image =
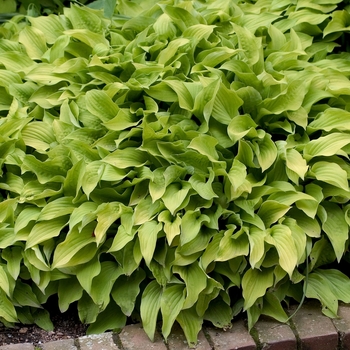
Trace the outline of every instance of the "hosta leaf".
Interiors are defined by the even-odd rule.
[[[10,284],[10,278],[12,277],[8,276],[6,269],[7,270],[4,266],[0,265],[0,281],[1,289],[6,293],[8,297],[12,297],[12,293],[13,291]]]
[[[248,255],[249,251],[249,241],[246,233],[243,229],[238,232],[233,234],[233,229],[230,229],[225,232],[224,236],[221,240],[219,246],[219,250],[215,258],[215,261],[226,261],[234,258],[238,256],[244,256]]]
[[[33,27],[31,28],[34,28],[38,30],[42,33],[44,34],[45,40],[46,38],[48,44],[54,44],[58,38],[63,34],[64,28],[61,22],[60,21],[59,17],[52,15],[48,15],[50,16],[46,16],[30,17],[28,19]]]
[[[331,21],[328,23],[323,32],[324,37],[325,36],[331,33],[337,32],[341,32],[345,31],[350,30],[350,17],[348,12],[344,10],[340,11],[336,11],[333,13]]]
[[[232,185],[234,190],[237,190],[244,182],[246,178],[247,174],[246,166],[242,163],[236,158],[235,158],[232,164],[232,166],[228,173],[228,178],[230,181]]]
[[[183,284],[179,284],[175,285],[169,287],[165,289],[162,295],[160,304],[161,306],[161,311],[163,319],[162,329],[162,333],[166,341],[170,333],[175,320],[182,309],[185,298],[185,290]]]
[[[338,261],[339,262],[344,252],[345,248],[345,243],[348,238],[348,226],[345,219],[345,215],[343,211],[336,203],[328,202],[322,202],[322,207],[325,211],[321,210],[319,211],[318,216],[320,216],[322,223],[322,229],[324,230],[332,244]]]
[[[219,142],[213,137],[203,134],[193,139],[190,143],[188,147],[196,150],[203,155],[207,156],[210,161],[214,162],[218,161],[219,156],[216,150],[216,146]]]
[[[141,253],[144,258],[147,265],[149,265],[153,257],[156,245],[158,233],[162,230],[162,224],[157,222],[153,220],[153,221],[146,222],[140,227],[138,231],[138,235],[140,242]]]
[[[250,246],[249,261],[252,268],[254,269],[256,264],[258,263],[263,256],[265,252],[265,246],[264,242],[265,242],[266,231],[263,231],[257,228],[252,227],[249,231],[248,237]]]
[[[78,312],[80,321],[87,324],[95,322],[99,312],[99,308],[92,300],[88,294],[84,293],[83,292],[83,296],[79,299],[78,304]]]
[[[303,180],[306,173],[308,169],[308,165],[307,165],[306,161],[299,152],[294,149],[287,149],[286,152],[286,163],[287,167],[296,173]]]
[[[277,150],[276,146],[272,140],[270,135],[266,134],[262,140],[257,141],[253,141],[252,146],[253,144],[253,149],[257,157],[259,163],[261,167],[262,171],[264,171],[270,167],[274,162],[276,160],[277,154]]]
[[[67,278],[69,279],[63,279],[59,281],[58,292],[59,310],[63,313],[68,310],[70,304],[78,300],[82,297],[83,291],[83,289],[77,280],[72,278]],[[67,293],[67,290],[69,290],[69,293]]]
[[[179,274],[186,284],[186,298],[184,303],[182,307],[183,309],[187,309],[193,306],[197,302],[199,294],[206,288],[207,284],[207,276],[198,263],[194,263],[187,267],[182,267],[174,266],[174,272]]]
[[[285,204],[280,203],[274,200],[268,200],[264,202],[263,202],[259,209],[258,214],[265,224],[266,227],[270,227],[270,225],[274,223],[282,217],[288,212],[291,207]]]
[[[324,112],[320,114],[317,118],[308,125],[308,130],[314,131],[315,130],[321,130],[330,131],[334,130],[343,131],[347,131],[350,129],[349,122],[350,116],[350,112],[342,109],[336,108],[327,108]]]
[[[36,149],[40,151],[45,151],[50,148],[50,144],[56,141],[53,132],[50,125],[42,122],[34,122],[27,125],[22,129],[22,136],[24,141],[27,145]]]
[[[91,90],[86,93],[86,106],[89,112],[96,116],[100,118],[102,122],[107,122],[114,118],[119,112],[119,108],[117,104],[103,91]]]
[[[177,317],[176,320],[180,325],[183,330],[189,347],[193,347],[195,346],[197,342],[197,338],[198,334],[202,327],[203,320],[202,317],[199,317],[195,310],[194,306],[193,308],[182,310]]]
[[[298,255],[292,235],[292,233],[289,227],[284,225],[277,224],[272,227],[269,231],[269,235],[265,236],[265,240],[276,247],[279,257],[279,261],[280,265],[291,277],[298,260]]]
[[[69,233],[64,241],[58,244],[55,251],[52,264],[52,269],[56,268],[68,266],[73,266],[77,264],[85,263],[91,259],[96,251],[96,241],[93,233],[95,225],[91,224],[83,228],[81,232],[76,228],[73,228]],[[73,259],[76,254],[75,260]],[[94,243],[94,246],[91,244]]]
[[[218,197],[216,193],[213,191],[212,187],[212,183],[214,179],[215,175],[214,171],[211,169],[209,169],[209,178],[207,182],[205,177],[203,177],[197,174],[193,174],[189,180],[189,182],[192,186],[192,187],[201,197],[205,199],[210,200],[216,197]]]
[[[182,246],[183,245],[189,242],[195,238],[200,231],[203,222],[209,222],[210,220],[208,216],[203,214],[198,210],[192,211],[193,210],[188,210],[184,215],[182,218],[181,223],[181,233],[180,238]]]
[[[278,299],[274,294],[270,293],[266,293],[264,297],[263,302],[262,314],[269,316],[279,321],[280,322],[285,322],[288,320],[288,316],[282,307],[279,300]]]
[[[103,161],[114,166],[118,168],[124,169],[130,167],[139,167],[145,165],[148,160],[148,157],[146,153],[138,149],[132,147],[124,149],[118,149],[105,157]]]
[[[61,231],[67,224],[68,219],[65,217],[59,217],[59,218],[38,222],[32,229],[28,237],[26,244],[27,249],[50,239],[59,235]]]
[[[233,312],[231,307],[220,298],[218,298],[210,302],[209,306],[204,315],[204,319],[209,321],[216,327],[224,329],[227,329],[231,327],[231,323],[233,316]]]
[[[162,291],[162,287],[154,280],[147,285],[142,295],[141,301],[140,312],[143,326],[144,330],[150,339],[153,341],[156,327],[157,318],[161,305]]]
[[[97,219],[97,224],[95,229],[94,234],[96,238],[96,242],[98,245],[105,240],[106,232],[115,221],[120,218],[123,212],[125,207],[119,203],[116,202],[112,203],[104,203],[99,206],[96,211]]]
[[[105,261],[101,263],[101,269],[98,275],[95,276],[92,281],[90,295],[95,304],[99,306],[100,310],[104,310],[107,306],[109,304],[111,291],[115,282],[122,273],[121,267],[116,262],[110,261]]]
[[[42,210],[40,214],[37,219],[38,221],[42,221],[51,220],[56,218],[60,216],[64,216],[72,213],[75,208],[76,208],[72,203],[72,197],[62,197],[48,203]]]
[[[0,290],[0,316],[4,318],[7,322],[17,322],[17,316],[15,308],[13,304],[8,298],[1,288]]]
[[[266,294],[266,290],[273,285],[273,269],[264,269],[260,271],[256,269],[249,269],[244,275],[242,280],[242,284],[244,303],[244,309],[246,310],[250,308],[255,302],[258,298]]]
[[[349,278],[343,273],[341,271],[334,269],[318,269],[314,272],[323,277],[323,278],[327,280],[334,294],[337,299],[342,301],[345,303],[349,303],[350,298],[350,294],[349,290],[350,282]]]
[[[88,262],[84,264],[77,267],[76,272],[76,276],[80,284],[89,295],[90,295],[93,278],[97,276],[100,273],[101,269],[101,265],[99,261],[98,256],[95,257]]]
[[[310,274],[308,278],[308,283],[306,287],[306,297],[320,300],[323,307],[322,310],[327,316],[333,318],[337,316],[338,302],[332,290],[330,282],[321,275],[316,272]]]
[[[311,168],[311,172],[316,178],[316,179],[344,189],[345,191],[349,191],[349,188],[347,176],[347,172],[341,168],[338,164],[324,161],[321,161],[314,164]]]
[[[130,276],[125,276],[123,275],[118,278],[118,283],[115,283],[111,292],[111,295],[116,303],[118,304],[123,312],[127,316],[131,316],[133,310],[134,310],[136,299],[140,292],[140,283],[145,279],[145,273],[142,269],[138,269]]]
[[[15,247],[10,247],[2,251],[2,255],[3,259],[5,259],[7,263],[7,270],[14,280],[17,280],[18,276],[20,272],[21,264],[23,258],[22,253],[23,252],[22,248],[18,246],[13,246]]]
[[[191,188],[191,184],[184,182],[177,182],[168,186],[163,196],[162,197],[164,204],[173,216],[177,210],[182,204],[185,200]]]
[[[20,281],[17,281],[13,296],[13,297],[16,301],[18,303],[23,306],[30,306],[35,308],[39,308],[42,306],[41,305],[37,297],[30,286],[27,284]]]
[[[26,49],[28,56],[34,60],[37,59],[41,59],[44,53],[47,49],[45,37],[43,33],[39,30],[33,27],[27,26],[19,33],[19,40],[23,45]]]
[[[254,36],[249,30],[244,27],[241,27],[235,24],[234,23],[233,27],[237,35],[239,44],[239,48],[241,49],[244,54],[245,57],[250,65],[253,65],[257,63],[260,57],[259,49],[261,44],[259,39]]]
[[[337,154],[342,148],[350,143],[349,139],[348,134],[340,133],[333,133],[326,136],[320,137],[315,140],[313,140],[306,144],[305,148],[303,153],[306,160],[310,159],[317,156],[331,156]]]
[[[158,216],[159,221],[164,223],[163,228],[167,238],[168,243],[170,246],[172,242],[175,237],[180,234],[181,230],[180,231],[181,219],[179,215],[178,215],[174,218],[168,210],[164,210],[166,211],[162,211]]]

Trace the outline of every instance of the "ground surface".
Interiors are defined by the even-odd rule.
[[[48,332],[35,325],[19,325],[13,328],[6,328],[0,324],[0,345],[26,343],[31,343],[35,345],[57,340],[75,338],[85,335],[87,326],[81,324],[77,316],[73,313],[66,313],[61,315],[57,313],[51,319],[54,325],[54,330]]]

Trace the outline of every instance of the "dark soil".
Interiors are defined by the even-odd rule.
[[[54,325],[54,331],[46,331],[35,325],[17,325],[13,328],[7,328],[0,324],[0,346],[9,344],[30,343],[36,345],[36,346],[41,344],[56,340],[78,338],[85,335],[86,333],[87,326],[82,324],[76,314],[69,311],[63,314],[57,313],[51,316],[51,320]]]

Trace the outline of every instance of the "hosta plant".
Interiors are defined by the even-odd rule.
[[[337,316],[338,300],[350,303],[350,280],[337,267],[347,256],[350,219],[349,189],[350,167],[350,56],[347,45],[350,22],[350,11],[346,2],[338,0],[310,1],[143,0],[139,1],[119,0],[112,12],[72,4],[59,15],[39,16],[17,16],[0,27],[0,320],[9,326],[17,322],[38,324],[48,330],[52,325],[44,305],[56,295],[61,313],[76,304],[81,322],[89,324],[89,333],[122,328],[129,319],[140,319],[147,334],[152,340],[158,321],[166,340],[175,321],[180,324],[190,345],[194,344],[204,321],[226,329],[235,316],[246,311],[250,329],[262,314],[284,322],[290,318],[284,308],[293,300],[299,302],[305,297],[319,299],[326,316]]]

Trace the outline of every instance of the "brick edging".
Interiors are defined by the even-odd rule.
[[[319,350],[343,350],[350,349],[350,305],[344,304],[339,305],[339,319],[330,319],[322,314],[319,303],[309,301],[302,306],[289,324],[283,324],[263,316],[254,327],[251,333],[248,332],[245,322],[241,320],[234,321],[231,329],[225,331],[212,327],[203,327],[198,336],[197,350],[292,350],[296,349]],[[109,332],[98,335],[85,336],[77,339],[68,339],[40,344],[40,348],[35,348],[33,344],[20,344],[0,346],[0,350],[34,350],[38,349],[47,350],[145,350],[149,349],[156,350],[188,350],[187,344],[183,333],[179,326],[175,325],[166,345],[160,334],[156,333],[155,341],[151,342],[144,332],[140,324],[132,324],[124,327],[120,334]]]

